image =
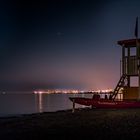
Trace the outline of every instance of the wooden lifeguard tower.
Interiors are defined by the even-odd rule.
[[[119,93],[122,89],[123,99],[140,99],[140,44],[139,46],[140,39],[138,39],[138,17],[136,20],[135,34],[136,38],[135,39],[121,40],[117,42],[122,48],[122,52],[121,69],[121,76],[119,81],[112,95],[112,97],[114,100]],[[135,86],[134,84],[135,82]]]

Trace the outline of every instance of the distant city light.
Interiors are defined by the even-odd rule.
[[[90,93],[94,94],[95,93],[109,93],[114,91],[112,89],[98,90],[78,90],[64,89],[52,89],[54,90],[49,89],[47,90],[38,90],[34,91],[34,94],[43,94],[41,93],[48,94],[69,94],[67,93],[75,94]]]

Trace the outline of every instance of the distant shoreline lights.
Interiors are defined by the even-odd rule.
[[[70,94],[68,93],[75,94],[85,94],[83,93],[87,94],[87,93],[91,94],[100,93],[100,94],[105,93],[111,93],[114,91],[112,89],[98,90],[94,91],[96,90],[86,90],[88,91],[82,90],[77,90],[63,89],[52,89],[54,90],[49,89],[47,90],[36,90],[32,93],[37,94]]]

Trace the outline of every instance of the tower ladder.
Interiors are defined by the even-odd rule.
[[[114,100],[119,92],[120,89],[125,86],[125,79],[128,77],[124,74],[123,74],[120,79],[119,82],[118,82],[116,87],[115,88],[113,93],[111,97],[112,97],[113,101]]]

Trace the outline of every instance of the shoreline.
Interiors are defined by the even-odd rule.
[[[140,137],[140,109],[91,109],[87,108],[85,109],[76,109],[74,114],[73,112],[72,114],[72,110],[67,110],[52,112],[37,113],[31,114],[26,114],[19,116],[16,117],[0,118],[0,137],[6,139],[12,140],[25,139],[45,139],[42,137],[44,137],[48,139],[54,139],[58,138],[63,139],[75,139],[88,138],[101,139],[105,138],[110,139],[119,138],[123,139],[130,138],[134,139]]]
[[[27,116],[30,115],[28,116],[33,115],[42,114],[46,113],[50,113],[63,112],[71,111],[72,113],[72,109],[61,109],[63,110],[49,111],[38,112],[30,113],[25,113],[21,114],[23,113],[19,114],[12,114],[2,115],[1,114],[0,119],[12,118],[17,117]],[[77,107],[79,108],[75,108],[75,110],[86,110],[91,108],[89,107]]]

